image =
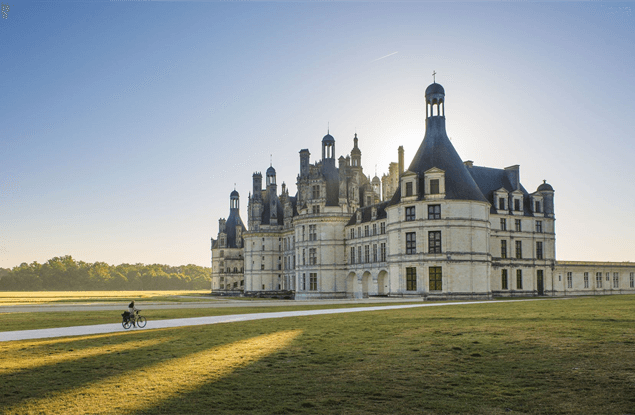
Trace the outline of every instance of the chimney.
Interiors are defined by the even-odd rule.
[[[404,150],[403,146],[399,146],[398,151],[398,159],[399,171],[399,175],[403,174],[404,170]]]
[[[514,166],[505,167],[505,170],[508,178],[514,190],[518,190],[520,187],[520,182],[519,165],[512,165]]]

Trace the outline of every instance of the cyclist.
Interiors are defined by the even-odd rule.
[[[136,327],[135,320],[135,313],[137,310],[135,307],[135,305],[134,300],[132,300],[128,307],[128,311],[130,320],[132,323],[133,327],[137,328]]]

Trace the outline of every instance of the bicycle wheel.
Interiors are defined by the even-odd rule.
[[[130,321],[128,320],[124,320],[122,323],[123,328],[125,329],[129,329],[131,326],[132,325]]]
[[[145,327],[147,323],[147,319],[143,316],[138,316],[137,319],[137,325],[139,328],[143,328]]]

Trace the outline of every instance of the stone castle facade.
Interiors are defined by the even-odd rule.
[[[426,134],[409,167],[405,170],[403,147],[398,148],[398,161],[390,164],[388,174],[370,179],[363,171],[358,137],[355,133],[351,154],[335,158],[335,138],[328,133],[323,139],[321,159],[311,165],[309,149],[301,149],[296,195],[290,196],[284,182],[278,194],[276,171],[271,165],[267,170],[263,189],[261,172],[253,173],[253,188],[248,199],[248,227],[244,226],[239,214],[239,194],[234,190],[230,196],[230,217],[219,220],[219,234],[212,242],[212,293],[289,296],[298,299],[325,298],[360,298],[368,296],[416,296],[431,299],[463,298],[467,299],[518,296],[635,293],[635,263],[557,262],[555,255],[555,224],[554,189],[545,181],[530,194],[521,183],[519,165],[501,169],[477,166],[471,161],[462,161],[447,136],[445,125],[445,92],[441,84],[433,83],[426,90]]]

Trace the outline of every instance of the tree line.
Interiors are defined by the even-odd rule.
[[[88,263],[81,261],[76,261],[68,255],[61,257],[55,257],[42,264],[35,262],[29,264],[24,263],[9,270],[0,268],[0,291],[70,291],[93,290],[193,290],[210,288],[210,268],[195,265],[173,266],[156,264],[148,265],[139,263],[131,264],[110,265],[103,262]]]

